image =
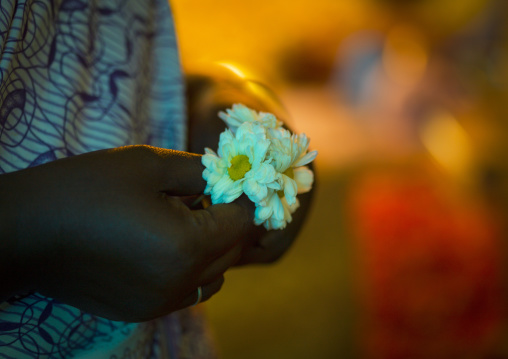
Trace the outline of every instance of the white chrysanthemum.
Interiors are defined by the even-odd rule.
[[[283,123],[270,113],[257,112],[237,103],[233,108],[219,113],[219,117],[230,127],[221,134],[217,153],[206,147],[202,162],[206,166],[202,177],[208,182],[204,193],[211,195],[212,203],[229,203],[244,193],[253,201],[256,207],[254,222],[257,226],[262,224],[268,230],[285,228],[292,220],[292,215],[300,205],[296,194],[308,192],[311,188],[314,180],[313,173],[306,165],[315,159],[317,151],[307,153],[309,142],[305,134],[296,135],[281,127]]]
[[[296,135],[287,130],[280,128],[281,129],[270,131],[270,137],[271,145],[269,151],[269,155],[276,170],[280,175],[279,179],[281,184],[282,189],[278,196],[284,196],[289,206],[295,203],[297,194],[307,192],[311,189],[314,177],[312,172],[306,165],[314,160],[317,154],[317,150],[307,153],[309,141],[305,134]]]
[[[282,122],[278,120],[274,115],[270,113],[258,112],[249,108],[244,105],[240,104],[234,104],[231,109],[227,109],[226,112],[219,112],[219,116],[228,126],[230,130],[235,134],[237,130],[244,122],[258,122],[262,124],[265,128],[278,128],[282,126]]]
[[[276,191],[281,189],[278,179],[278,174],[270,163],[267,157],[270,141],[267,137],[265,128],[260,123],[246,122],[239,126],[235,134],[231,130],[226,130],[221,134],[217,153],[207,147],[202,158],[202,163],[206,167],[203,173],[203,177],[207,182],[205,194],[211,195],[212,203],[230,203],[244,193],[256,204],[265,202],[270,191]]]
[[[269,138],[271,142],[269,150],[269,156],[272,160],[272,163],[279,174],[279,179],[282,189],[278,191],[271,192],[267,200],[256,205],[255,220],[256,225],[263,224],[266,229],[284,229],[286,225],[292,221],[292,215],[300,205],[296,195],[307,192],[311,189],[313,182],[313,172],[306,165],[315,159],[317,152],[315,151],[307,153],[309,142],[305,134],[299,135],[294,135],[289,131],[282,128],[279,129],[268,130]]]

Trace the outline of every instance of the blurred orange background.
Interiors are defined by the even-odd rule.
[[[266,82],[280,95],[298,131],[306,133],[311,139],[311,147],[320,151],[316,161],[317,186],[314,206],[298,241],[281,261],[269,267],[242,268],[228,272],[223,290],[205,305],[222,359],[353,358],[508,358],[508,333],[506,326],[505,268],[508,209],[508,109],[508,2],[501,0],[332,0],[294,1],[172,0],[183,63],[187,69],[202,62],[219,62],[234,65],[247,76]]]

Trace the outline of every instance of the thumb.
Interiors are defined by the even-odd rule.
[[[171,195],[179,196],[200,194],[203,193],[206,186],[206,183],[202,176],[203,171],[205,167],[201,164],[201,155],[180,151],[162,149],[158,149],[160,160],[157,165],[158,190]]]

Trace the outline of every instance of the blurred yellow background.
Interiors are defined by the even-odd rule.
[[[281,65],[290,66],[305,65],[299,61],[314,61],[313,66],[332,66],[340,43],[344,38],[354,32],[367,29],[384,31],[389,28],[393,22],[410,15],[409,21],[422,23],[428,30],[428,34],[437,40],[455,32],[476,14],[488,0],[466,0],[462,1],[420,0],[397,1],[383,0],[360,0],[356,1],[340,0],[294,0],[290,2],[283,0],[261,1],[247,0],[243,1],[223,0],[172,0],[178,32],[182,57],[185,62],[200,61],[221,61],[236,62],[255,69],[260,72],[275,79],[280,78]]]
[[[317,190],[313,208],[297,243],[281,261],[271,266],[236,269],[228,272],[223,290],[205,305],[223,359],[351,358],[508,358],[502,261],[497,255],[503,250],[508,203],[506,152],[508,60],[506,16],[508,12],[505,0],[410,0],[332,0],[294,1],[172,0],[183,63],[186,67],[199,62],[228,62],[249,69],[247,73],[272,85],[291,114],[296,129],[310,136],[312,148],[320,151],[316,160]]]

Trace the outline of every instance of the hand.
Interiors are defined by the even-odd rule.
[[[10,174],[0,176],[0,194],[4,204],[10,204],[2,223],[2,233],[10,239],[10,255],[3,255],[2,268],[17,269],[11,273],[18,283],[17,292],[28,289],[37,291],[83,310],[114,320],[142,321],[151,319],[193,304],[197,298],[197,287],[203,286],[203,300],[207,299],[220,289],[225,271],[239,259],[242,249],[241,243],[252,226],[252,213],[238,204],[215,205],[203,210],[191,210],[174,196],[201,194],[206,184],[201,177],[203,169],[200,156],[145,146],[132,146],[95,152],[65,159]]]

